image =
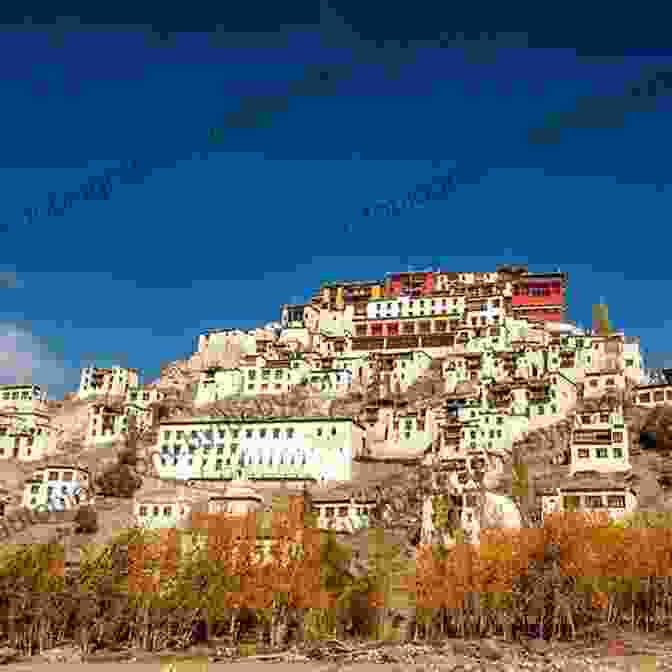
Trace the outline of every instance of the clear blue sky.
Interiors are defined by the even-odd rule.
[[[389,271],[432,264],[455,270],[493,270],[498,263],[529,263],[533,271],[559,268],[569,273],[569,318],[589,326],[592,304],[606,299],[614,325],[642,338],[652,365],[670,364],[668,340],[672,272],[669,264],[672,74],[672,53],[635,43],[592,43],[588,29],[556,39],[548,32],[448,35],[440,16],[391,17],[387,22],[322,5],[301,24],[293,15],[282,30],[259,24],[259,32],[235,33],[236,23],[224,21],[217,34],[173,32],[163,41],[149,28],[76,26],[7,28],[0,36],[0,222],[2,291],[0,383],[24,377],[48,385],[52,399],[77,386],[80,366],[90,361],[139,367],[147,380],[157,377],[161,363],[189,355],[199,332],[216,327],[253,327],[279,318],[279,304],[306,299],[325,279],[378,277]],[[454,174],[455,192],[394,216],[365,217],[361,211],[380,202],[404,199],[420,185]],[[76,201],[58,216],[47,214],[50,192],[60,209],[65,194],[108,172],[110,197]]]

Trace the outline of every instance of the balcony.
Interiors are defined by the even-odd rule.
[[[352,350],[372,350],[383,349],[385,344],[385,337],[365,337],[356,337],[352,339]]]
[[[611,436],[611,432],[607,431],[591,431],[575,430],[572,437],[572,444],[601,444],[608,445],[612,443]]]
[[[454,344],[454,335],[442,334],[434,333],[434,334],[422,336],[422,347],[452,347]]]
[[[419,337],[414,335],[404,335],[400,336],[391,336],[387,338],[387,349],[413,349],[419,347]],[[354,342],[353,344],[353,350],[354,348]]]
[[[513,401],[513,396],[510,394],[492,394],[488,400],[495,404],[495,408],[500,408],[509,406]]]

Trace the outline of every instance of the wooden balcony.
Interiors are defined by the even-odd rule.
[[[363,337],[357,337],[352,339],[352,350],[376,350],[383,349],[385,345],[385,337],[365,336]]]
[[[611,436],[611,432],[607,431],[593,431],[575,430],[572,436],[572,444],[589,444],[594,445],[596,444],[611,445],[612,441]]]
[[[500,408],[509,406],[513,401],[513,396],[510,394],[503,395],[491,395],[488,400],[493,402],[496,408]]]
[[[453,347],[455,339],[453,335],[442,333],[433,333],[435,334],[425,335],[421,336],[422,343],[422,347]]]
[[[419,347],[419,337],[415,335],[403,335],[401,336],[389,336],[387,340],[386,349],[413,349]]]

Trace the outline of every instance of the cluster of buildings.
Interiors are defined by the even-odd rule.
[[[634,401],[645,406],[672,402],[672,385],[642,385],[643,366],[637,339],[618,332],[583,331],[566,320],[566,273],[530,273],[525,266],[502,266],[490,273],[432,271],[392,273],[381,280],[325,282],[307,303],[281,305],[279,322],[259,330],[215,329],[199,336],[191,363],[198,376],[194,416],[167,418],[158,423],[158,440],[151,458],[157,488],[141,490],[136,499],[136,516],[142,524],[155,527],[182,524],[198,506],[234,513],[265,507],[265,494],[283,485],[293,489],[316,488],[312,501],[322,524],[347,532],[366,524],[374,499],[357,490],[357,464],[409,460],[441,467],[466,497],[484,472],[495,477],[502,474],[514,443],[571,415],[573,426],[564,487],[543,497],[543,511],[572,506],[607,509],[618,515],[633,507],[633,495],[621,477],[630,470],[630,441],[623,417],[622,394],[635,388]],[[88,404],[87,446],[124,439],[131,423],[157,427],[151,405],[169,393],[161,385],[141,386],[136,369],[83,369],[78,398]],[[333,401],[363,391],[368,402],[356,417],[223,417],[211,411],[222,400],[286,395],[297,388]],[[0,425],[0,457],[30,460],[49,455],[49,417],[38,387],[0,387],[0,404],[14,401],[5,433]],[[68,480],[54,467],[26,486],[26,506],[41,506],[56,492],[67,507],[83,481],[82,473]],[[416,403],[407,398],[420,382],[432,378],[436,393]],[[595,483],[578,477],[584,472],[593,472]]]

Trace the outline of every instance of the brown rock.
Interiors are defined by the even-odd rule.
[[[491,660],[499,660],[503,658],[504,654],[503,650],[495,640],[489,639],[485,639],[480,644],[479,652],[481,657]]]
[[[17,660],[20,656],[20,652],[16,649],[8,647],[2,647],[0,650],[0,664],[5,664],[13,662]]]
[[[550,652],[550,647],[549,643],[544,640],[540,638],[526,639],[523,644],[525,648],[528,652],[537,654],[542,655],[546,654]]]

